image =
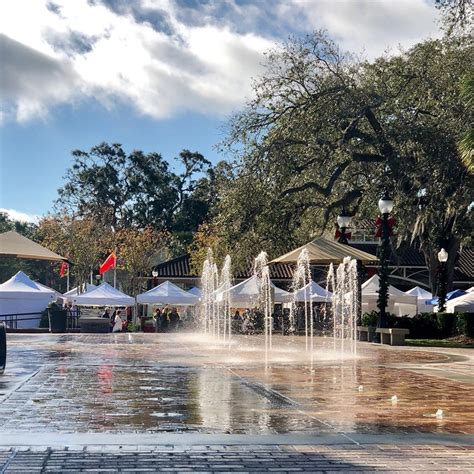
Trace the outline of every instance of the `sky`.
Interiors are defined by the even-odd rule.
[[[214,163],[221,158],[214,147],[223,137],[226,120],[243,106],[252,95],[252,80],[263,72],[264,52],[281,44],[290,36],[301,36],[323,28],[344,49],[372,59],[388,50],[391,55],[426,38],[440,36],[438,13],[432,0],[36,0],[1,0],[0,10],[0,209],[21,220],[34,220],[51,210],[66,171],[72,162],[71,151],[75,149],[87,150],[102,141],[121,143],[128,152],[134,149],[160,152],[171,164],[183,148],[201,153]]]

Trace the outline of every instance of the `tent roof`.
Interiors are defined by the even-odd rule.
[[[127,295],[114,288],[106,282],[103,282],[97,287],[90,290],[85,293],[76,296],[72,298],[73,302],[77,305],[100,306],[127,306],[136,304],[134,298]]]
[[[446,302],[460,297],[466,294],[466,292],[462,290],[458,289],[452,291],[447,293],[446,298]],[[426,304],[437,305],[438,305],[439,301],[438,297],[434,297],[434,298],[426,302]]]
[[[327,301],[331,303],[332,293],[328,291],[315,282],[312,281],[303,287],[297,290],[293,295],[295,301],[300,302],[309,301],[310,295],[313,302],[323,302]]]
[[[70,297],[78,295],[78,287],[76,287],[63,294],[65,295],[62,296]],[[87,292],[97,287],[96,285],[88,283],[86,283],[85,286],[85,292]]]
[[[428,300],[433,298],[433,295],[428,291],[418,286],[415,286],[415,287],[405,292],[406,294],[410,295],[415,296],[419,299],[424,299]]]
[[[447,302],[446,307],[448,312],[470,312],[468,313],[474,312],[474,292],[468,292],[462,296],[453,299]]]
[[[165,282],[144,293],[137,296],[137,302],[145,304],[161,304],[184,305],[196,305],[199,301],[199,297],[194,295],[190,294],[176,285],[166,280]]]
[[[271,261],[270,263],[296,263],[301,252],[304,248],[308,251],[311,264],[320,264],[341,263],[345,257],[350,257],[359,260],[364,264],[379,261],[376,256],[355,248],[349,245],[345,245],[340,243],[322,238],[318,238],[294,250]]]
[[[30,299],[38,297],[46,297],[52,300],[56,297],[54,290],[48,288],[38,284],[31,280],[26,274],[19,270],[15,275],[5,282],[0,285],[0,297],[7,298],[21,298]]]
[[[63,261],[67,259],[53,252],[39,244],[21,235],[14,231],[10,231],[0,234],[0,256],[5,256],[30,259],[56,261]]]
[[[38,282],[35,282],[37,286],[38,286],[43,289],[51,291],[53,291],[57,299],[58,298],[63,298],[63,295],[58,291],[54,289],[42,284]]]
[[[388,289],[389,297],[393,302],[398,303],[412,304],[415,305],[417,304],[417,296],[409,295],[391,285],[390,284]],[[374,275],[362,285],[362,298],[378,297],[380,279],[378,275]]]
[[[192,295],[197,296],[200,298],[202,295],[202,291],[201,289],[197,287],[193,287],[192,289],[188,290],[188,293]]]
[[[259,280],[255,275],[241,282],[227,290],[222,291],[217,294],[218,300],[223,299],[224,293],[230,292],[231,305],[247,305],[255,301],[259,294]],[[271,281],[271,286],[274,291],[274,299],[276,303],[288,302],[292,301],[292,294],[278,287]]]

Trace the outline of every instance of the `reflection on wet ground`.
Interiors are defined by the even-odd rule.
[[[231,348],[191,335],[163,334],[99,334],[95,335],[9,335],[7,370],[0,380],[0,432],[176,432],[267,434],[304,432],[309,433],[451,433],[468,434],[474,432],[474,400],[472,381],[472,357],[469,350],[458,350],[454,358],[446,352],[382,347],[360,343],[357,357],[335,358],[331,339],[318,339],[312,364],[305,352],[303,339],[274,336],[274,352],[266,358],[258,344],[258,337],[239,337]],[[431,417],[439,408],[446,414],[443,418]],[[391,402],[392,395],[397,395],[398,403]],[[431,371],[423,373],[423,367],[432,367]],[[457,378],[448,377],[450,372],[457,374]]]

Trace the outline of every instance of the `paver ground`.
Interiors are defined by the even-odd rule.
[[[359,343],[356,355],[333,352],[333,340],[317,338],[312,356],[306,352],[303,338],[274,336],[272,352],[265,354],[258,337],[236,337],[231,347],[191,334],[9,335],[7,369],[0,380],[0,472],[70,472],[83,470],[116,471],[159,470],[213,472],[237,472],[372,470],[456,470],[474,473],[473,445],[474,426],[473,359],[470,350],[395,348]],[[439,409],[443,410],[443,417],[433,416]]]

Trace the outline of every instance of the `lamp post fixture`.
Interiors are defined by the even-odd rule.
[[[443,247],[437,255],[439,263],[438,276],[439,280],[438,291],[438,312],[445,312],[446,310],[447,281],[447,274],[446,263],[449,256],[446,250]]]
[[[348,244],[348,238],[346,232],[347,229],[350,224],[352,218],[347,213],[344,208],[342,208],[341,213],[337,218],[337,222],[340,232],[339,239],[338,237],[338,242],[342,244]]]
[[[153,283],[153,288],[157,286],[157,282],[158,272],[155,270],[152,271]]]
[[[95,277],[97,285],[101,284],[100,283],[100,282],[102,275],[100,274],[96,274]]]
[[[384,328],[388,325],[386,308],[388,303],[389,295],[388,291],[389,285],[388,281],[389,269],[388,269],[390,250],[390,236],[389,215],[393,208],[394,203],[386,192],[378,202],[378,206],[382,216],[381,223],[381,239],[379,257],[380,257],[379,268],[379,294],[377,304],[379,311],[379,316],[378,327]]]

